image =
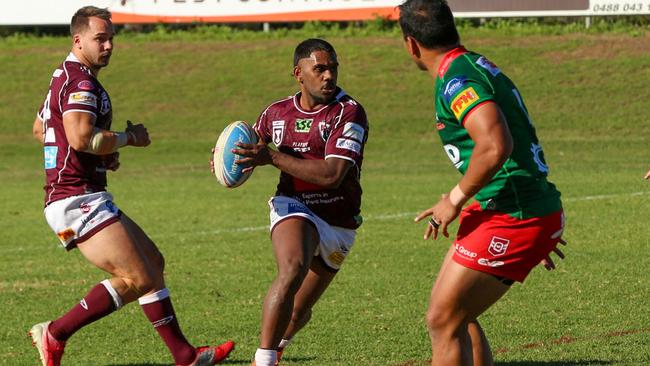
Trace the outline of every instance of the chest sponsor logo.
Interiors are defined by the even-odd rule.
[[[343,138],[339,138],[336,143],[336,147],[339,148],[349,150],[354,152],[358,154],[360,154],[361,150],[361,144],[353,140],[351,140]]]
[[[494,76],[499,75],[497,74],[501,73],[500,69],[493,63],[483,56],[481,56],[475,63],[487,70]]]
[[[56,168],[57,159],[58,147],[56,146],[45,146],[44,149],[44,163],[45,169],[51,169]]]
[[[488,248],[488,252],[492,255],[496,257],[501,256],[505,254],[508,248],[510,240],[504,238],[496,237],[498,236],[493,236],[491,240],[491,242]]]
[[[469,87],[458,94],[452,101],[450,105],[453,112],[457,119],[461,119],[460,118],[465,110],[480,99],[480,96],[476,92],[473,87]]]
[[[365,137],[365,132],[364,128],[360,125],[356,123],[352,122],[346,122],[344,126],[343,133],[343,137],[350,138],[363,143],[364,135]]]
[[[107,114],[110,111],[111,107],[110,100],[108,94],[104,90],[101,95],[101,100],[100,113],[103,115]]]
[[[97,106],[97,97],[92,93],[84,91],[80,92],[70,93],[68,100],[68,104],[78,104],[90,106],[95,107]]]
[[[313,123],[313,119],[296,119],[295,124],[295,132],[300,133],[307,133],[310,131],[312,123]]]
[[[463,87],[466,83],[467,78],[463,76],[459,76],[448,81],[445,85],[443,89],[443,96],[447,102]]]
[[[330,124],[328,124],[324,121],[320,121],[318,125],[320,135],[323,141],[327,141],[330,135]]]
[[[83,80],[78,83],[77,87],[82,90],[89,91],[93,90],[94,89],[94,85],[91,81],[87,80]]]
[[[281,146],[284,136],[285,124],[285,120],[278,120],[276,121],[272,121],[272,139],[273,143],[277,146]]]

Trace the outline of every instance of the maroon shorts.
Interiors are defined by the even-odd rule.
[[[460,216],[460,227],[454,244],[455,250],[453,256],[454,261],[465,267],[522,283],[531,270],[554,249],[561,237],[564,226],[564,217],[563,210],[545,216],[526,219],[518,219],[501,212],[483,210],[478,203],[473,203],[464,209]]]

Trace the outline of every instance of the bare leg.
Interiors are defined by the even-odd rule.
[[[468,323],[474,320],[507,292],[509,286],[503,284],[492,276],[487,274],[463,267],[452,260],[446,260],[443,264],[431,294],[429,309],[427,313],[427,323],[432,343],[432,366],[473,366],[473,353],[472,344],[468,330]]]
[[[290,322],[295,296],[301,286],[311,264],[312,259],[319,240],[318,232],[311,223],[301,218],[289,218],[277,224],[272,233],[272,241],[278,269],[278,273],[268,291],[263,305],[262,322],[260,341],[260,347],[264,349],[276,349]]]
[[[473,366],[493,366],[493,359],[491,349],[487,339],[478,321],[475,320],[468,322],[467,328],[471,340],[473,357]]]

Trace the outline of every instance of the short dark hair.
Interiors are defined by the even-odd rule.
[[[446,0],[407,0],[398,7],[400,11],[399,22],[404,37],[410,36],[427,49],[432,49],[455,45],[460,42],[460,37],[456,28],[452,12]]]
[[[82,32],[89,27],[89,17],[97,17],[106,21],[110,22],[112,14],[108,9],[104,8],[100,8],[93,6],[87,6],[79,9],[73,16],[70,25],[70,32],[71,36]]]
[[[333,46],[325,40],[312,38],[302,41],[296,48],[294,52],[294,66],[297,66],[300,59],[304,58],[308,58],[312,52],[317,51],[323,51],[327,52],[332,55],[336,55],[336,52]]]

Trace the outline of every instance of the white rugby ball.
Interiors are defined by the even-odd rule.
[[[220,184],[226,187],[233,188],[241,185],[252,175],[252,171],[243,174],[242,170],[248,166],[236,164],[237,160],[243,157],[230,151],[238,146],[234,145],[239,142],[249,144],[257,144],[257,135],[250,125],[244,121],[237,121],[230,124],[222,131],[215,145],[213,158],[214,164],[214,173]]]

